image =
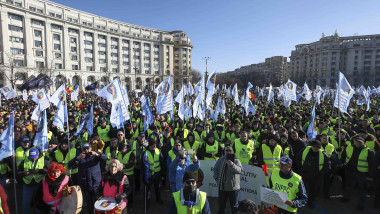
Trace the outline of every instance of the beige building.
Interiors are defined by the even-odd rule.
[[[13,82],[18,86],[31,75],[46,74],[54,81],[53,90],[65,82],[69,84],[83,86],[99,80],[102,87],[114,79],[119,78],[122,84],[127,86],[128,90],[151,88],[155,87],[170,74],[173,79],[175,89],[180,89],[181,84],[190,80],[191,56],[192,45],[190,40],[183,31],[165,31],[139,26],[102,17],[45,0],[0,0],[0,86]]]
[[[345,74],[346,77],[352,86],[369,85],[377,85],[380,81],[380,34],[371,35],[340,37],[337,32],[331,36],[325,36],[322,33],[322,38],[318,41],[307,44],[302,44],[296,45],[296,49],[292,51],[290,58],[290,79],[301,85],[306,81],[311,89],[317,85],[325,87],[335,88],[338,80],[338,75],[339,71]]]

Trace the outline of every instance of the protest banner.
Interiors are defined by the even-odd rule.
[[[260,193],[260,187],[264,186],[268,186],[267,184],[265,175],[262,168],[250,165],[243,164],[243,170],[241,176],[240,190],[238,200],[249,199],[253,201],[257,204],[261,204]],[[206,192],[208,196],[213,197],[218,197],[218,187],[216,182],[213,177],[214,168],[216,161],[214,160],[201,160],[200,163],[201,168],[204,174],[203,186],[199,190]]]

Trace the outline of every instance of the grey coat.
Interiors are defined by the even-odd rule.
[[[223,185],[223,179],[222,179],[225,175],[225,180],[227,181],[231,181],[232,185],[232,190],[240,190],[240,175],[242,172],[243,168],[241,163],[239,159],[235,158],[237,157],[235,155],[234,164],[230,167],[228,166],[226,162],[226,157],[224,154],[222,157],[218,159],[214,167],[214,172],[213,176],[217,183],[219,190],[227,190],[221,188],[225,185]],[[227,165],[226,171],[224,165]]]

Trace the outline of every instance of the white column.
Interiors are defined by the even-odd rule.
[[[4,64],[8,64],[9,62],[9,57],[8,57],[10,53],[9,39],[9,35],[8,24],[9,24],[7,12],[5,11],[0,11],[0,15],[1,29],[2,35],[1,39],[2,49],[0,49],[1,55],[1,59],[3,60]],[[6,81],[6,77],[2,78]],[[25,37],[24,40],[26,39]],[[4,83],[5,86],[5,82],[4,82]],[[0,62],[2,62],[1,60]]]

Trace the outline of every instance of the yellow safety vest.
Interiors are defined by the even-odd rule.
[[[293,172],[293,176],[289,179],[284,179],[280,177],[279,172],[280,174],[280,169],[278,168],[274,168],[270,179],[271,179],[273,185],[272,188],[273,190],[281,192],[288,193],[288,200],[293,200],[297,198],[297,194],[299,191],[299,185],[302,179],[303,178],[299,175]],[[290,206],[287,206],[287,211],[292,212],[297,212],[297,208],[294,208]]]
[[[325,151],[327,156],[330,158],[335,149],[334,145],[333,145],[330,143],[328,143],[325,148],[324,150],[323,147],[321,149]]]
[[[97,127],[97,131],[100,139],[101,139],[105,142],[109,142],[110,140],[110,136],[109,138],[108,133],[110,130],[110,126],[108,125],[106,125],[106,127],[104,129],[100,127],[102,126]]]
[[[105,153],[107,156],[106,164],[108,165],[108,164],[111,159],[111,154],[109,145],[106,149]],[[116,147],[116,159],[118,154],[119,153]]]
[[[25,177],[24,175],[23,180],[25,184],[30,184],[32,181],[33,178],[36,182],[36,183],[40,183],[45,177],[45,174],[31,174],[26,176]],[[37,161],[34,169],[36,170],[43,169],[44,167],[44,155],[37,160]],[[32,163],[29,158],[26,158],[24,162],[24,171],[28,171],[32,169]]]
[[[133,138],[137,138],[139,134],[139,130],[137,127],[132,137]],[[132,130],[131,128],[130,133],[132,136],[133,129]]]
[[[130,156],[132,152],[133,151],[130,151],[123,156],[125,157],[123,157],[121,152],[118,152],[117,157],[117,158],[120,162],[121,163],[124,165],[129,161]],[[132,167],[125,169],[123,168],[122,172],[126,175],[128,176],[129,175],[133,175],[134,173],[134,165],[132,165]]]
[[[175,201],[175,204],[177,209],[177,213],[185,214],[197,214],[202,213],[206,200],[207,196],[206,192],[200,191],[197,188],[195,205],[191,207],[191,212],[188,212],[188,208],[185,204],[184,206],[185,198],[184,199],[183,194],[182,190],[178,191],[173,193],[173,197]]]
[[[184,138],[187,138],[189,131],[186,129],[184,129]],[[177,132],[178,132],[179,128],[176,128],[174,132],[174,136],[176,136]]]
[[[225,135],[225,131],[222,131],[222,133],[220,137],[217,131],[214,131],[215,140],[219,141],[221,139],[225,139],[226,138]]]
[[[243,145],[241,142],[240,138],[238,139],[236,139],[234,145],[236,153],[235,151],[235,153],[236,157],[240,160],[242,164],[249,164],[249,162],[252,157],[255,147],[254,143],[252,140],[248,140],[248,144],[247,145]]]
[[[219,145],[218,140],[217,142],[215,139],[214,144],[213,146],[208,145],[206,142],[205,146],[206,144],[206,153],[212,154],[214,156],[218,154]],[[205,157],[204,156],[204,160],[216,160],[219,158],[217,157],[213,158]]]
[[[0,213],[4,213],[2,208],[1,201],[1,197],[0,199]]]
[[[289,157],[290,148],[288,147],[286,147],[283,154],[284,157]]]
[[[320,150],[319,153],[319,170],[320,172],[323,168],[324,162],[324,156],[322,152],[322,150]],[[303,152],[302,155],[302,165],[303,165],[307,155],[309,152],[311,148],[311,146],[307,146]]]
[[[365,149],[362,149],[359,155],[358,159],[357,170],[360,172],[368,172],[368,153],[369,149],[367,148],[363,148]],[[348,164],[349,161],[353,153],[353,151],[354,149],[352,145],[348,145],[346,149],[346,156],[345,165]]]
[[[190,145],[189,141],[185,141],[184,144],[184,148],[187,149],[192,149],[197,152],[201,144],[199,141],[194,141],[193,146],[190,146]]]
[[[0,166],[0,173],[1,175],[5,175],[8,171],[8,167],[7,163],[1,163]]]
[[[29,152],[30,148],[28,149],[24,152],[23,148],[21,147],[23,146],[19,146],[15,151],[16,155],[16,158],[17,168],[23,160],[29,156]]]
[[[63,159],[63,154],[61,150],[57,150],[53,153],[55,153],[55,157],[58,163],[62,164],[64,167],[66,171],[65,175],[69,175],[70,173],[68,169],[68,162],[76,157],[76,150],[75,148],[71,148],[70,151],[70,159],[68,153],[67,154],[64,160]],[[71,170],[71,174],[75,174],[78,173],[78,168],[76,168]]]
[[[172,148],[168,153],[169,157],[171,158],[171,162],[176,158],[176,154],[174,152]]]
[[[283,148],[279,145],[276,145],[275,150],[274,148],[273,154],[269,146],[265,144],[262,145],[263,159],[265,164],[267,165],[268,169],[273,170],[273,168],[278,168],[279,166],[279,161],[281,157],[282,149]]]
[[[146,151],[148,160],[149,162],[152,173],[152,175],[155,173],[160,172],[161,169],[160,164],[159,158],[160,154],[160,153],[159,149],[156,148],[154,153],[154,157],[153,158],[150,151]]]

